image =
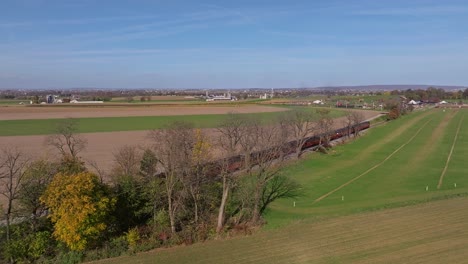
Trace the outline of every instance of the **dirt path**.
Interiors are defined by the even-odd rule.
[[[331,191],[323,195],[318,198],[313,202],[314,204],[324,199],[330,195],[343,188],[374,170],[382,165],[393,156],[410,143],[412,142],[412,141],[422,130],[431,120],[429,120],[424,123],[408,141],[403,144],[389,155],[382,161],[367,170],[361,174],[343,184]]]
[[[463,122],[464,116],[460,119],[457,129],[453,142],[451,149],[447,158],[447,160],[444,168],[439,179],[438,186],[437,184],[437,189],[440,189],[443,183],[443,181],[444,177],[449,165],[453,151],[454,151],[455,145],[457,141],[461,126],[462,122]]]

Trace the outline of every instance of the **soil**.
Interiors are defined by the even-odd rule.
[[[76,118],[97,117],[147,116],[163,116],[186,115],[221,114],[226,114],[230,112],[245,113],[274,112],[285,111],[285,108],[254,105],[222,106],[166,106],[149,105],[145,106],[72,106],[62,107],[58,106],[32,107],[25,106],[21,107],[4,106],[0,108],[0,120],[36,119]]]

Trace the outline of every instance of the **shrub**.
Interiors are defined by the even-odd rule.
[[[133,228],[126,232],[125,234],[126,242],[127,240],[129,250],[130,250],[133,254],[135,250],[138,243],[140,239],[140,235],[138,230],[137,228]]]

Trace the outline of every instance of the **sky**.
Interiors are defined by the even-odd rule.
[[[0,0],[0,88],[248,88],[314,87],[323,86],[385,84],[429,84],[468,86],[468,0],[292,0],[286,1],[264,0],[209,1],[147,0],[122,1],[116,0]]]

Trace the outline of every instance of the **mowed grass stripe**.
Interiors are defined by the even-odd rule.
[[[439,183],[438,181],[437,189],[440,189],[443,183],[443,180],[450,162],[455,146],[457,142],[458,137],[460,130],[462,122],[463,122],[464,116],[460,119],[460,120],[456,131],[452,146],[451,147],[445,166],[440,176]]]
[[[467,184],[468,174],[467,156],[468,150],[468,124],[466,117],[461,124],[460,131],[454,151],[448,168],[444,179],[444,183],[441,188],[441,190],[465,188]],[[460,112],[465,118],[468,114],[468,111]],[[455,188],[455,184],[458,186]]]
[[[440,172],[444,165],[446,157],[445,153],[449,152],[450,145],[446,144],[445,138],[449,136],[453,138],[454,130],[452,124],[458,121],[458,116],[454,116],[453,113],[446,113],[436,109],[433,113],[433,120],[418,135],[413,141],[384,164],[371,172],[362,179],[348,186],[332,196],[328,197],[325,205],[329,206],[342,204],[341,208],[363,208],[374,205],[380,205],[400,203],[404,201],[424,200],[450,194],[449,193],[445,192],[441,193],[436,191],[436,187]],[[456,189],[452,188],[447,190],[451,194],[468,191],[460,187]],[[433,141],[434,133],[438,133],[438,138]],[[341,201],[341,196],[345,196],[345,201]],[[425,190],[428,185],[428,191]]]
[[[299,181],[303,185],[308,187],[304,189],[304,197],[308,197],[312,201],[325,193],[349,180],[359,173],[378,163],[378,161],[375,157],[375,153],[391,153],[399,143],[399,139],[404,139],[408,133],[413,133],[418,124],[430,118],[431,113],[430,111],[416,113],[412,116],[409,116],[383,126],[369,130],[366,135],[348,143],[344,146],[337,146],[329,155],[323,155],[314,153],[305,159],[287,169],[287,174]]]
[[[399,178],[403,189],[410,191],[416,188],[422,188],[427,185],[422,186],[419,182],[424,181],[427,183],[430,182],[426,176],[427,175],[421,175],[420,171],[424,170],[425,164],[429,157],[439,155],[439,147],[442,143],[444,136],[450,133],[449,126],[457,113],[456,109],[455,111],[447,111],[447,113],[441,111],[434,113],[434,117],[431,123],[420,135],[413,143],[410,147],[418,149],[414,151],[406,151],[410,155],[401,155],[400,160],[389,165],[393,165],[392,176],[401,175]],[[380,183],[381,185],[385,185],[387,187],[395,187],[396,183],[395,178],[390,177],[386,177],[387,180]],[[400,162],[409,159],[411,162]],[[417,185],[413,185],[414,182],[418,182]],[[415,156],[414,153],[418,153]]]
[[[317,222],[304,221],[278,230],[264,231],[249,237],[241,237],[219,241],[210,241],[185,247],[179,247],[101,261],[100,263],[261,263],[401,263],[407,260],[412,263],[417,263],[419,259],[429,263],[440,263],[440,259],[437,254],[431,254],[437,252],[446,256],[456,252],[457,256],[454,260],[468,258],[468,251],[463,251],[459,248],[468,246],[468,213],[465,209],[468,205],[468,198],[441,201],[415,206],[327,219]]]
[[[448,137],[452,141],[460,115],[450,110],[435,109],[427,112],[417,113],[413,116],[394,121],[384,126],[371,129],[366,135],[351,143],[335,148],[329,155],[319,155],[315,154],[289,168],[286,174],[303,185],[303,195],[294,199],[286,199],[274,202],[266,213],[267,229],[276,228],[292,221],[308,218],[319,218],[325,215],[342,215],[358,211],[373,210],[381,208],[401,206],[463,193],[468,192],[468,177],[462,177],[460,170],[456,172],[458,188],[447,188],[442,192],[436,192],[437,182],[449,151],[450,145],[446,143]],[[386,158],[400,146],[416,133],[427,120],[431,120],[413,141],[383,164],[365,176],[334,193],[318,203],[312,204],[315,199],[337,188]],[[462,143],[463,135],[462,127],[458,144],[452,157],[453,162],[462,163],[457,154],[457,150],[468,143]],[[396,136],[392,137],[392,141],[382,144],[381,139],[393,134],[396,128],[405,125],[406,130]],[[365,152],[366,158],[357,160],[360,152]],[[461,166],[457,164],[453,169],[451,165],[446,175],[450,175],[451,169],[455,170]],[[368,146],[379,145],[373,148],[374,152],[367,152]],[[429,185],[429,191],[425,191],[426,185]],[[297,203],[293,208],[293,201]]]
[[[435,190],[436,184],[433,184],[432,178],[440,176],[440,169],[443,165],[443,161],[428,161],[434,156],[440,156],[440,152],[441,146],[445,147],[443,139],[445,134],[451,134],[449,125],[454,121],[455,112],[450,112],[434,111],[431,120],[411,143],[401,150],[398,154],[394,156],[383,165],[370,173],[365,179],[354,184],[339,194],[347,196],[347,202],[360,202],[365,200],[380,201],[389,201],[403,197],[415,195],[425,195],[425,189],[428,185],[431,192]],[[435,167],[436,171],[428,170],[430,166]],[[419,123],[419,128],[423,125]]]
[[[338,147],[335,153],[331,153],[332,158],[326,155],[325,156],[311,155],[310,159],[304,162],[305,168],[300,168],[302,173],[309,171],[310,175],[304,175],[306,182],[301,181],[301,183],[311,187],[311,198],[316,199],[333,189],[354,178],[371,167],[376,165],[397,149],[399,145],[404,144],[404,140],[414,134],[421,122],[425,122],[431,118],[431,112],[418,113],[403,122],[399,122],[391,123],[386,126],[372,129],[363,137],[344,146]],[[307,165],[311,165],[310,169]],[[292,177],[297,177],[293,174]]]
[[[350,180],[327,193],[314,200],[314,204],[324,199],[339,190],[347,186],[362,177],[368,174],[372,171],[384,164],[385,162],[391,158],[396,154],[403,148],[412,142],[414,138],[418,136],[419,134],[430,121],[431,120],[428,120],[421,126],[411,138],[391,153],[383,160],[377,164],[368,169],[359,175],[355,177]]]

